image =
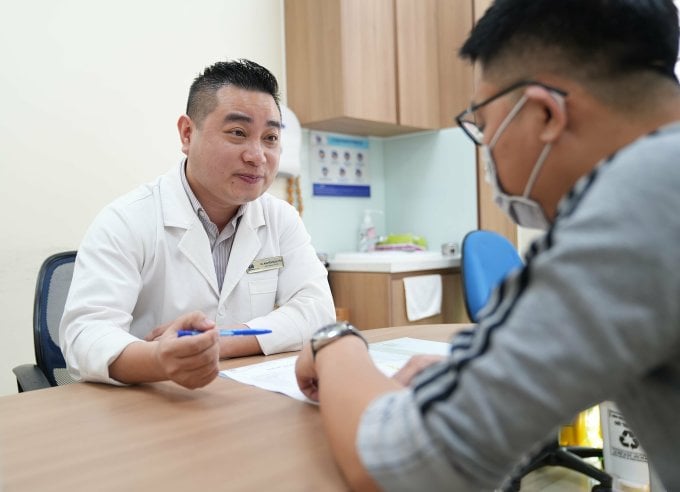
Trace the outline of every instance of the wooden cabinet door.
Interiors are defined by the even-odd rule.
[[[439,77],[437,0],[396,0],[396,41],[398,88],[398,102],[399,124],[428,129],[435,129],[439,127],[440,120],[439,101]]]
[[[438,0],[438,39],[437,43],[439,63],[439,100],[440,116],[439,127],[443,128],[457,126],[453,118],[469,105],[473,92],[474,77],[472,65],[467,61],[462,60],[458,55],[459,50],[471,30],[474,20],[474,11],[472,1]]]
[[[394,5],[393,0],[341,0],[342,69],[344,108],[344,115],[353,118],[397,124],[396,87]]]
[[[347,309],[350,323],[360,330],[386,327],[390,326],[390,314],[392,307],[390,292],[390,275],[385,273],[332,271],[329,274],[329,282],[335,306]]]
[[[394,13],[394,0],[285,0],[287,86],[288,105],[294,110],[302,126],[321,130],[350,133],[382,135],[393,134],[397,128]]]
[[[399,273],[355,272],[333,271],[329,272],[329,282],[336,308],[347,309],[349,321],[360,330],[414,324],[453,323],[469,322],[465,310],[459,272],[448,269],[436,270]],[[406,312],[405,295],[403,279],[415,275],[425,275],[438,274],[442,275],[443,289],[442,314],[412,322],[408,320]]]
[[[343,109],[341,48],[340,13],[340,3],[336,1],[285,0],[285,32],[288,105],[293,109],[302,125],[335,117],[342,114]]]
[[[467,106],[472,95],[473,85],[473,74],[471,64],[458,58],[458,51],[473,23],[473,7],[471,1],[431,0],[395,0],[397,53],[398,101],[398,120],[400,125],[433,129],[456,126],[453,117]]]
[[[420,324],[459,323],[469,323],[464,304],[460,275],[458,271],[452,272],[448,270],[427,271],[392,274],[391,279],[391,289],[392,307],[390,321],[392,326],[396,326]],[[442,309],[441,314],[415,321],[408,321],[404,283],[403,278],[415,275],[421,275],[440,274],[442,278]]]

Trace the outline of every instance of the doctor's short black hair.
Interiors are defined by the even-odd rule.
[[[461,57],[479,63],[486,74],[490,72],[497,78],[531,77],[541,72],[551,72],[583,82],[611,82],[619,78],[641,75],[648,80],[659,75],[677,82],[674,69],[678,56],[678,12],[672,0],[495,0],[474,28],[459,52]]]
[[[272,96],[276,105],[280,109],[278,82],[273,74],[266,68],[252,61],[245,59],[220,61],[204,69],[204,71],[195,78],[190,88],[186,109],[186,113],[196,124],[200,124],[207,115],[214,110],[217,103],[216,93],[220,88],[231,85],[243,89],[266,93]]]

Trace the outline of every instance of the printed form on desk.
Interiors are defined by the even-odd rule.
[[[224,370],[220,372],[221,376],[246,384],[258,387],[269,391],[278,392],[301,401],[310,402],[298,388],[295,376],[295,364],[297,355],[233,369]],[[391,376],[404,366],[413,355],[423,354],[448,355],[450,344],[445,342],[438,342],[406,337],[369,344],[369,351],[374,363],[386,376]]]

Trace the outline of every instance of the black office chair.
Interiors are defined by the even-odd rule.
[[[60,321],[62,316],[66,299],[71,282],[76,254],[76,250],[52,255],[44,261],[39,271],[35,294],[33,330],[34,336],[35,364],[25,364],[13,368],[19,392],[51,387],[76,382],[68,375],[64,358],[58,343]]]
[[[461,251],[461,274],[464,299],[468,315],[473,322],[478,322],[480,312],[490,298],[495,288],[514,270],[522,267],[523,263],[514,246],[504,236],[492,231],[476,230],[468,233],[463,239]],[[611,491],[612,479],[607,473],[586,462],[581,458],[594,457],[602,458],[602,449],[586,447],[568,446],[560,446],[558,440],[554,439],[526,464],[506,487],[503,492],[514,492],[520,490],[522,478],[529,473],[544,466],[559,466],[576,471],[600,482],[592,487],[592,492],[602,492]]]

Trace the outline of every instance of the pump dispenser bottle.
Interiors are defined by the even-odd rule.
[[[372,210],[364,210],[364,215],[360,230],[358,248],[359,252],[367,252],[374,251],[377,240],[377,236],[376,229],[371,216]]]

